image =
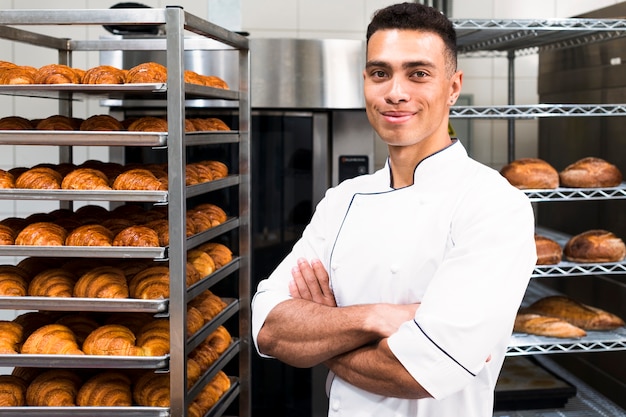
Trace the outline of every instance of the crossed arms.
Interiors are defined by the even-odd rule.
[[[330,288],[328,275],[321,262],[314,260],[309,262],[301,258],[292,270],[293,280],[290,285],[290,292],[293,298],[278,304],[269,314],[257,337],[259,350],[288,364],[298,367],[309,367],[323,363],[339,377],[353,385],[372,393],[385,396],[404,398],[425,398],[431,396],[407,371],[392,353],[387,344],[387,338],[397,330],[402,323],[413,319],[419,304],[398,305],[390,304],[371,304],[337,307],[334,296]]]

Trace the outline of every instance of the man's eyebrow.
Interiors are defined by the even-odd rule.
[[[432,62],[420,60],[421,61],[408,61],[402,63],[402,69],[409,69],[419,67],[427,67],[431,68],[435,66]],[[385,61],[372,60],[367,62],[365,68],[379,67],[388,69],[392,66],[389,63]]]

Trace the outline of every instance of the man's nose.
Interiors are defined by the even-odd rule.
[[[399,78],[392,78],[388,84],[389,88],[386,92],[385,97],[386,102],[391,104],[395,104],[408,101],[410,97],[407,90],[405,85],[405,81]]]

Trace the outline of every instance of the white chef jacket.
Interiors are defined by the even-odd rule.
[[[431,394],[433,398],[416,400],[382,397],[357,388],[336,376],[332,381],[329,396],[329,416],[491,417],[493,413],[493,392],[511,334],[514,319],[536,261],[533,212],[528,197],[510,185],[498,172],[469,158],[462,144],[457,142],[425,159],[415,169],[413,185],[398,189],[392,189],[389,164],[373,174],[350,179],[329,190],[317,207],[314,216],[292,251],[270,276],[260,283],[252,302],[253,313],[252,328],[254,343],[269,311],[279,303],[289,298],[288,283],[291,279],[291,269],[299,258],[320,259],[326,267],[338,306],[373,303],[421,303],[413,321],[406,322],[389,339],[389,348],[412,376]]]

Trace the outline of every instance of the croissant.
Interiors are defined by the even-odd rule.
[[[28,278],[24,272],[18,267],[10,265],[2,265],[0,268],[0,296],[19,296],[17,297],[25,296],[27,293],[28,284],[27,280]]]
[[[218,353],[203,342],[191,352],[188,354],[189,360],[193,360],[200,367],[201,374],[207,371],[215,361],[219,358],[220,354]]]
[[[36,125],[36,130],[56,130],[54,131],[63,130],[72,131],[77,130],[82,122],[82,120],[77,118],[71,118],[66,116],[60,115],[53,115],[39,121]]]
[[[205,83],[204,76],[201,75],[193,71],[189,70],[185,70],[184,73],[184,82],[187,83],[191,84],[204,85]]]
[[[155,373],[151,371],[148,371],[138,377],[134,384],[133,393],[133,399],[137,405],[149,407],[170,407],[170,387],[169,374],[165,373]]]
[[[77,393],[82,381],[78,375],[72,371],[60,369],[54,369],[43,372],[34,378],[27,388],[26,393],[26,404],[30,406],[48,406],[52,407],[71,406],[75,406]]]
[[[34,84],[35,79],[36,69],[29,67],[24,67],[18,66],[13,68],[5,68],[0,71],[0,84],[7,85],[21,85]]]
[[[187,336],[190,336],[194,334],[198,331],[203,327],[205,322],[204,317],[200,311],[196,308],[192,306],[187,306],[187,313],[186,328]]]
[[[197,164],[199,164],[207,167],[211,172],[213,179],[220,179],[226,177],[228,174],[228,169],[227,165],[219,161],[209,160],[207,161],[202,161]]]
[[[50,222],[36,222],[25,227],[17,236],[15,240],[15,245],[47,246],[63,246],[68,232],[61,226]]]
[[[214,332],[210,334],[206,340],[206,343],[219,354],[223,353],[230,345],[232,341],[232,337],[228,331],[224,326],[219,326]]]
[[[153,132],[168,132],[168,125],[166,120],[161,118],[151,116],[141,117],[142,118],[137,119],[130,124],[127,129],[128,131]]]
[[[16,354],[20,351],[20,347],[23,337],[23,327],[17,322],[1,320],[0,323],[0,335],[2,336],[0,339],[0,354]]]
[[[232,252],[228,247],[223,244],[215,242],[208,242],[199,246],[197,249],[206,252],[213,260],[215,264],[216,269],[220,268],[232,261],[233,257]]]
[[[126,73],[127,71],[108,65],[101,65],[89,69],[84,73],[81,80],[83,84],[123,84],[125,81]]]
[[[169,221],[166,219],[158,219],[146,223],[143,225],[152,229],[157,233],[159,240],[159,246],[169,246]]]
[[[120,174],[114,180],[112,188],[116,190],[165,190],[165,188],[153,173],[146,169],[138,168],[134,169],[131,169]]]
[[[35,75],[34,80],[35,84],[65,84],[69,83],[73,84],[77,84],[81,82],[81,74],[74,69],[66,65],[60,64],[50,64],[40,67]]]
[[[210,408],[214,406],[224,393],[230,389],[231,383],[229,378],[224,372],[220,370],[209,384],[205,385],[193,402],[196,404],[204,415]]]
[[[33,278],[28,287],[28,294],[32,296],[55,297],[72,297],[74,285],[76,281],[76,277],[69,271],[59,268],[55,268],[53,269],[48,269],[38,274]]]
[[[186,286],[188,287],[200,281],[203,277],[193,264],[187,260],[186,265]]]
[[[227,220],[227,215],[222,208],[214,204],[206,203],[196,206],[192,211],[199,211],[205,213],[209,215],[214,226],[223,223]]]
[[[68,314],[59,318],[55,323],[67,326],[73,332],[79,345],[82,346],[87,336],[93,331],[100,326],[98,322],[92,318],[84,314]]]
[[[17,64],[13,63],[14,62],[0,60],[0,70],[10,68],[14,68],[18,66]]]
[[[198,171],[197,167],[192,164],[188,164],[190,165],[185,166],[185,185],[187,186],[199,184],[203,182],[200,178],[200,175]]]
[[[212,319],[218,314],[225,308],[227,304],[219,297],[214,294],[209,290],[205,290],[205,291],[189,302],[189,305],[194,307],[198,309],[202,313],[204,317],[207,321]]]
[[[88,379],[80,388],[77,393],[76,406],[99,406],[103,407],[116,406],[132,406],[132,400],[131,380],[128,376],[118,371],[110,371],[97,374]]]
[[[122,270],[116,267],[106,265],[97,267],[85,273],[79,278],[74,287],[73,293],[75,297],[90,298],[107,298],[116,299],[129,297],[129,291],[126,279]]]
[[[66,175],[61,182],[61,188],[71,190],[111,190],[108,179],[104,173],[98,170],[90,168],[77,168]]]
[[[4,225],[0,224],[0,245],[13,245],[15,242],[16,233],[15,232],[11,227]]]
[[[163,356],[170,353],[170,334],[169,319],[155,319],[142,327],[138,333],[137,336],[136,344],[142,348],[145,356]]]
[[[229,89],[228,83],[219,77],[212,75],[209,76],[204,76],[205,80],[205,85],[208,86],[216,88]]]
[[[198,249],[193,249],[187,252],[187,261],[192,263],[196,269],[199,273],[202,278],[214,272],[216,268],[216,266],[213,259],[210,255],[203,251]]]
[[[49,354],[72,355],[83,355],[83,353],[79,348],[74,333],[66,326],[59,324],[49,324],[41,327],[33,332],[24,342],[21,349],[21,354]]]
[[[15,180],[15,188],[32,189],[60,189],[61,187],[62,177],[60,173],[50,168],[44,167],[38,167],[36,168],[32,168],[24,172]]]
[[[79,128],[82,131],[120,131],[124,130],[124,128],[120,121],[113,117],[104,113],[99,115],[94,115],[84,120],[81,124]]]
[[[216,118],[192,118],[191,121],[194,126],[196,131],[231,131],[227,124],[220,119]]]
[[[86,225],[80,226],[70,232],[67,237],[65,243],[66,246],[111,246],[114,236],[110,230],[99,224],[90,224]]]
[[[29,312],[23,313],[16,317],[12,322],[19,324],[22,328],[22,341],[26,340],[33,332],[46,325],[53,323],[53,319],[49,313],[42,312],[36,311],[31,311]]]
[[[0,407],[6,407],[21,406],[25,405],[25,396],[27,385],[25,381],[17,376],[9,375],[0,375]]]
[[[8,116],[0,119],[0,130],[30,130],[34,129],[32,122],[28,119],[18,116]]]
[[[144,226],[130,226],[119,232],[115,237],[113,241],[113,246],[128,246],[151,247],[159,247],[159,238],[156,232],[151,228]]]
[[[146,62],[138,65],[128,70],[125,80],[125,83],[162,83],[167,82],[167,68],[160,64],[153,62]]]
[[[190,389],[200,378],[203,372],[200,366],[194,359],[188,358],[187,361],[187,388]]]
[[[143,356],[143,349],[135,345],[136,339],[135,334],[128,328],[122,325],[116,324],[105,324],[92,331],[86,338],[83,344],[83,351],[88,355],[126,356]]]
[[[165,299],[169,298],[169,268],[165,266],[155,266],[146,269],[135,274],[129,281],[129,289],[131,297],[137,299]]]

